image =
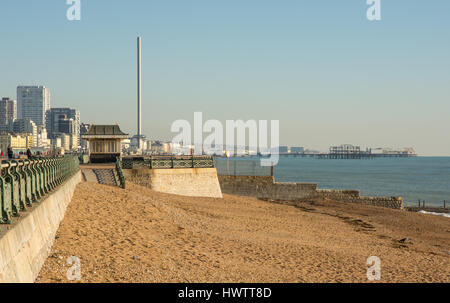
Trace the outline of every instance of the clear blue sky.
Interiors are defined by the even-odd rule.
[[[325,150],[332,144],[351,143],[366,146],[414,147],[422,155],[450,155],[450,0],[382,0],[382,21],[370,23],[366,18],[366,0],[222,0],[174,0],[170,1],[128,0],[82,0],[82,21],[69,22],[66,18],[66,0],[1,0],[0,5],[0,95],[16,98],[16,85],[44,84],[51,89],[53,107],[69,106],[80,109],[83,122],[108,123],[119,122],[123,129],[131,134],[136,133],[136,35],[143,35],[144,131],[151,138],[171,139],[170,126],[175,119],[192,120],[194,111],[202,111],[206,119],[280,119],[281,143]]]

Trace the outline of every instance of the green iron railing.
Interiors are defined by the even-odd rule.
[[[42,158],[30,160],[22,160],[2,161],[1,165],[0,184],[0,202],[1,209],[0,224],[11,224],[11,217],[16,217],[20,216],[20,212],[24,211],[40,200],[43,196],[47,194],[77,172],[79,171],[79,159],[75,156],[67,156],[56,158]]]
[[[116,169],[120,184],[120,187],[124,189],[126,188],[125,179],[124,175],[123,174],[122,168],[122,164],[119,157],[118,159],[117,157],[116,164]]]
[[[209,156],[154,156],[143,158],[144,157],[126,158],[122,158],[123,168],[126,169],[140,168],[159,169],[166,169],[189,168],[211,168],[215,167],[213,157]]]

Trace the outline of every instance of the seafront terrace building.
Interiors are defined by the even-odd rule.
[[[15,134],[22,134],[27,133],[32,134],[34,143],[37,143],[37,127],[35,123],[30,119],[18,119],[11,123],[10,124],[10,131]]]
[[[3,152],[5,156],[7,153],[7,147],[11,147],[15,153],[24,152],[29,148],[35,147],[34,146],[34,139],[32,134],[6,134],[4,135],[0,135],[0,152]]]

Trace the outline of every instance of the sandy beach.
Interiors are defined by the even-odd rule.
[[[81,282],[368,282],[366,259],[372,255],[381,259],[381,282],[450,282],[450,219],[390,209],[327,201],[305,201],[287,205],[245,197],[226,195],[221,199],[183,197],[155,192],[128,182],[126,190],[87,182],[80,183],[58,231],[51,254],[42,269],[37,282],[69,282],[66,277],[68,256],[77,256],[81,261]]]

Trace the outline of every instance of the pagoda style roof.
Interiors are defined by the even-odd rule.
[[[94,125],[92,124],[88,132],[84,135],[81,137],[86,139],[93,138],[119,138],[124,139],[129,137],[129,135],[121,131],[119,125]]]

